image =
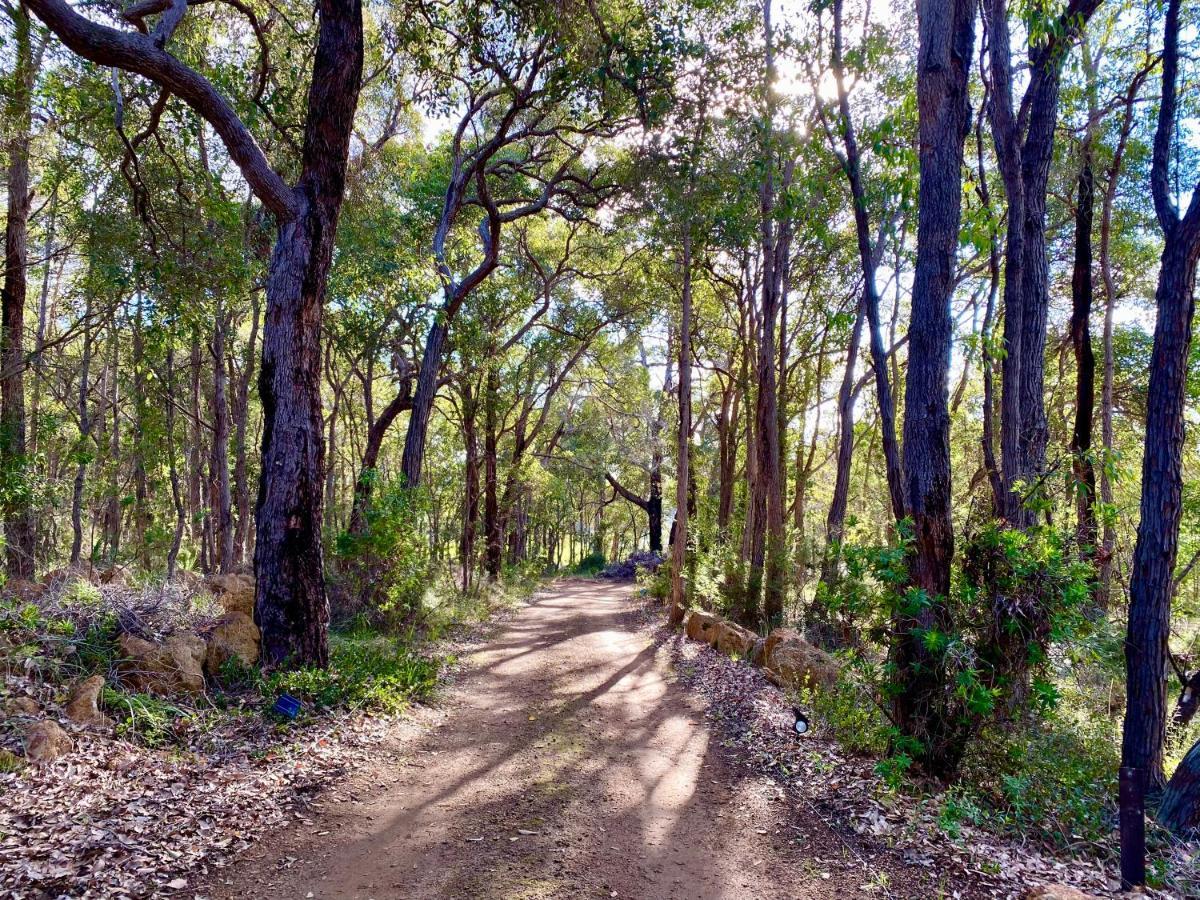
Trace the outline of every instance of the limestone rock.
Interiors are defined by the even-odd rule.
[[[99,573],[98,579],[101,585],[112,585],[116,587],[123,587],[128,585],[129,579],[129,572],[126,566],[115,565]]]
[[[254,609],[255,591],[255,583],[253,577],[242,574],[232,573],[224,575],[216,575],[207,579],[205,584],[214,597],[227,613],[242,613],[252,618]]]
[[[163,644],[156,644],[123,632],[118,642],[122,660],[118,665],[123,682],[134,690],[164,694],[181,693],[198,694],[204,691],[203,666],[207,650],[206,642],[196,634],[178,633],[171,635]]]
[[[832,656],[805,640],[798,631],[788,628],[781,628],[773,630],[765,641],[763,652],[763,664],[774,681],[782,686],[796,688],[804,686],[830,688],[836,682],[839,670],[837,662]]]
[[[39,714],[40,710],[38,704],[33,698],[26,696],[17,696],[8,701],[6,705],[6,711],[7,715],[15,717],[24,716],[34,716]]]
[[[66,716],[78,724],[99,727],[107,727],[111,722],[99,709],[100,695],[106,681],[102,675],[94,675],[76,684],[64,709]]]
[[[204,665],[205,671],[211,676],[216,676],[227,661],[236,657],[243,665],[252,666],[258,661],[260,646],[261,632],[249,615],[241,612],[233,612],[228,614],[224,620],[213,629],[208,641]]]
[[[1059,884],[1045,884],[1028,889],[1022,896],[1022,900],[1099,900],[1099,898],[1072,887]]]
[[[33,602],[41,598],[47,589],[45,584],[19,579],[10,579],[4,585],[4,592],[23,603]]]
[[[686,626],[687,638],[711,644],[715,643],[715,627],[720,621],[718,617],[710,613],[700,610],[693,610],[688,618]]]
[[[749,657],[757,639],[757,635],[747,629],[728,621],[722,620],[714,627],[716,647],[721,653],[728,655],[737,655],[744,658]]]
[[[38,763],[49,762],[72,750],[72,742],[68,734],[55,722],[48,720],[42,720],[31,725],[27,730],[25,736],[25,755],[29,761]]]
[[[42,582],[48,586],[79,580],[95,584],[96,578],[96,572],[90,564],[80,564],[72,566],[67,566],[47,572],[43,577]]]

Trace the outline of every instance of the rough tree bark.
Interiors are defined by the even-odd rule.
[[[682,246],[681,273],[682,277],[678,367],[679,371],[678,398],[679,415],[677,441],[676,513],[673,534],[669,623],[674,627],[682,623],[687,607],[687,587],[685,583],[685,569],[687,552],[689,509],[691,418],[692,420],[691,392],[692,264],[692,244],[691,223],[685,222]]]
[[[904,504],[913,523],[910,581],[931,600],[915,615],[898,615],[893,624],[895,642],[892,652],[901,683],[892,711],[899,728],[922,743],[922,766],[933,776],[953,773],[961,756],[953,715],[947,715],[944,704],[944,667],[921,638],[932,628],[946,629],[949,619],[947,605],[954,548],[948,386],[953,330],[951,307],[960,227],[964,143],[971,125],[969,82],[974,40],[974,4],[969,0],[921,0],[918,4],[919,42],[917,82],[920,177],[919,181],[917,251],[912,295],[904,431]]]
[[[5,112],[8,139],[7,214],[5,233],[5,266],[2,290],[2,330],[0,334],[0,466],[14,482],[26,462],[27,428],[24,389],[24,326],[28,269],[27,234],[32,197],[29,157],[32,123],[32,90],[38,69],[28,11],[23,3],[18,2],[9,10],[13,25],[14,63]],[[33,505],[21,490],[3,508],[7,574],[10,578],[31,580],[35,573],[36,532]]]
[[[1151,184],[1155,210],[1164,238],[1156,295],[1157,313],[1147,395],[1140,516],[1130,582],[1130,600],[1126,643],[1127,700],[1122,749],[1122,766],[1142,770],[1152,786],[1163,784],[1163,748],[1166,725],[1166,673],[1171,601],[1182,503],[1182,469],[1185,423],[1184,411],[1194,309],[1197,264],[1200,259],[1200,180],[1193,189],[1188,209],[1182,216],[1176,207],[1170,172],[1171,151],[1175,139],[1181,0],[1170,0],[1165,18],[1162,69],[1162,95],[1153,146]]]
[[[1048,429],[1045,410],[1044,355],[1049,296],[1045,217],[1048,179],[1054,144],[1062,66],[1067,49],[1099,5],[1100,0],[1073,0],[1048,31],[1054,36],[1029,49],[1029,83],[1017,113],[1013,104],[1013,70],[1007,0],[985,0],[985,18],[988,29],[991,83],[990,118],[996,154],[1008,201],[1004,291],[1004,332],[1005,354],[1002,367],[1001,424],[1000,437],[1006,519],[1016,527],[1027,528],[1035,524],[1038,513],[1031,494],[1044,471]]]
[[[163,49],[188,7],[155,0],[132,7],[125,16],[146,32],[145,16],[163,13],[151,34],[123,31],[85,19],[62,0],[28,0],[30,7],[72,51],[93,62],[142,75],[169,90],[207,120],[220,137],[257,197],[276,217],[279,232],[270,262],[259,387],[264,411],[262,470],[256,514],[256,620],[262,632],[263,664],[327,664],[328,603],[323,571],[322,518],[324,459],[320,387],[320,347],[322,304],[343,192],[350,136],[362,78],[363,32],[361,0],[317,0],[319,24],[312,64],[299,179],[290,187],[271,165],[247,128],[213,84]]]
[[[1092,432],[1095,402],[1095,357],[1092,345],[1090,324],[1093,296],[1092,263],[1092,232],[1094,201],[1094,177],[1089,136],[1081,150],[1082,160],[1076,182],[1075,244],[1072,277],[1072,311],[1069,328],[1076,368],[1075,416],[1070,446],[1076,494],[1077,522],[1077,539],[1083,554],[1091,556],[1097,540],[1097,521],[1095,513],[1096,489],[1096,475],[1092,457]]]

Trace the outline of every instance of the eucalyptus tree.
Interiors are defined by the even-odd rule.
[[[264,661],[269,665],[308,663],[324,665],[328,658],[328,610],[323,563],[322,522],[324,451],[320,388],[320,345],[322,306],[342,199],[350,137],[362,78],[363,18],[359,0],[320,0],[298,177],[290,185],[274,166],[234,107],[200,71],[166,49],[187,11],[187,4],[145,0],[127,9],[122,17],[137,29],[130,31],[85,18],[64,0],[29,0],[28,6],[73,51],[92,62],[140,75],[188,105],[215,130],[256,197],[275,219],[278,231],[270,265],[259,387],[264,410],[261,478],[256,515],[255,570],[257,578],[255,618],[262,630]],[[246,8],[255,35],[262,37],[261,25]],[[153,30],[145,20],[157,15]]]
[[[1027,20],[1029,82],[1015,106],[1008,0],[987,0],[983,9],[987,29],[990,87],[989,115],[997,162],[1003,179],[1007,203],[1004,270],[1004,354],[1002,366],[1001,435],[1005,519],[1018,527],[1029,527],[1036,521],[1048,436],[1045,408],[1044,357],[1049,304],[1048,263],[1046,244],[1046,196],[1058,118],[1061,77],[1065,56],[1102,0],[1071,0],[1059,15],[1039,15]]]
[[[1127,696],[1122,748],[1122,766],[1134,770],[1153,786],[1163,782],[1163,749],[1166,727],[1166,672],[1171,609],[1182,507],[1185,406],[1194,314],[1197,266],[1200,261],[1200,173],[1173,172],[1172,159],[1181,138],[1178,118],[1182,85],[1180,35],[1185,27],[1180,0],[1168,0],[1164,22],[1161,93],[1154,136],[1150,187],[1163,242],[1155,299],[1157,309],[1147,394],[1140,515],[1130,583],[1129,621],[1125,646]]]
[[[33,96],[46,40],[34,26],[25,4],[18,1],[4,4],[4,12],[12,24],[13,68],[9,74],[5,110],[8,162],[3,285],[0,291],[2,326],[0,333],[0,475],[5,481],[3,504],[7,575],[12,578],[31,580],[35,574],[36,538],[34,508],[29,488],[27,426],[23,372],[27,365],[25,357],[25,316],[28,284],[28,226],[34,191],[30,171],[30,150],[33,131]]]
[[[447,185],[431,248],[443,296],[427,329],[405,440],[402,474],[409,487],[420,485],[426,434],[437,393],[449,327],[472,292],[494,272],[500,259],[503,227],[546,211],[570,219],[584,217],[614,189],[586,153],[598,139],[611,138],[636,121],[638,106],[656,76],[658,63],[645,57],[628,66],[624,55],[638,46],[636,31],[644,26],[642,13],[635,5],[621,18],[609,23],[596,6],[545,7],[506,0],[483,9],[468,0],[443,5],[423,4],[420,9],[435,43],[433,68],[442,88],[442,110],[458,114],[449,142]],[[472,207],[481,213],[474,241],[462,220]],[[618,72],[640,71],[630,82],[614,75]]]
[[[904,428],[904,511],[911,517],[913,540],[910,568],[911,581],[923,598],[914,611],[901,610],[895,623],[896,635],[892,653],[903,683],[895,698],[895,716],[899,727],[922,743],[927,769],[938,776],[954,770],[958,761],[953,739],[957,724],[948,720],[941,699],[946,690],[944,665],[934,659],[925,636],[938,630],[949,631],[947,599],[950,593],[954,546],[948,388],[953,333],[952,306],[960,234],[964,143],[971,125],[969,80],[973,56],[975,6],[970,0],[922,0],[918,6],[917,96],[919,115],[919,169],[917,251],[912,294]]]

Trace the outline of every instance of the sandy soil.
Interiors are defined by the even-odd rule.
[[[568,580],[536,597],[467,662],[466,670],[421,723],[407,726],[375,766],[320,800],[295,829],[264,841],[256,855],[241,860],[198,894],[203,897],[374,898],[744,898],[934,897],[965,888],[900,864],[883,847],[871,860],[818,817],[790,807],[778,786],[737,766],[705,722],[696,698],[672,680],[664,659],[645,632],[636,628],[626,586]]]

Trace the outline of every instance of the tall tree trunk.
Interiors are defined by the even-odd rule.
[[[860,155],[845,81],[843,54],[842,0],[834,0],[833,9],[834,20],[832,65],[838,92],[841,140],[844,149],[843,166],[851,190],[857,245],[863,281],[863,299],[869,330],[869,344],[879,409],[887,482],[893,517],[897,522],[905,517],[903,476],[895,423],[895,407],[880,323],[880,300],[876,278],[877,264],[882,247],[872,247],[866,192],[862,182]]]
[[[89,413],[90,374],[93,342],[90,326],[84,330],[77,405],[79,436],[76,452],[76,470],[73,485],[71,512],[72,532],[72,542],[69,562],[73,568],[81,563],[83,535],[82,520],[83,499],[88,461],[90,457],[87,446],[90,440],[91,420]],[[90,293],[85,299],[84,319],[89,322],[92,308]]]
[[[1072,281],[1072,311],[1069,328],[1076,366],[1075,414],[1071,444],[1073,478],[1075,483],[1077,514],[1077,539],[1082,552],[1089,557],[1093,554],[1097,538],[1096,499],[1096,476],[1092,458],[1092,432],[1095,401],[1095,358],[1092,346],[1090,323],[1093,297],[1092,264],[1092,239],[1094,180],[1089,137],[1081,150],[1082,159],[1077,180],[1077,202],[1075,218],[1075,242]]]
[[[206,513],[202,487],[205,431],[201,415],[202,352],[198,325],[192,325],[189,363],[190,387],[190,438],[188,442],[188,505],[192,542],[203,542],[205,525],[208,518]],[[208,564],[207,555],[202,553],[201,568],[207,572]]]
[[[168,462],[172,501],[175,514],[175,521],[172,542],[167,555],[166,578],[169,583],[174,577],[178,556],[182,543],[186,518],[175,450],[174,346],[173,342],[168,344],[166,355],[165,386],[165,411],[166,451]]]
[[[10,135],[8,142],[7,215],[5,234],[5,267],[2,291],[2,330],[0,334],[0,467],[11,484],[24,482],[23,472],[27,466],[26,413],[24,390],[24,325],[28,269],[27,239],[31,200],[29,154],[32,125],[32,90],[36,73],[29,14],[23,2],[15,3],[9,13],[13,22],[14,63],[6,112],[6,129]],[[32,580],[35,572],[36,531],[32,499],[24,489],[14,491],[3,507],[7,573],[10,578]]]
[[[463,379],[460,390],[462,401],[462,430],[465,453],[464,470],[463,523],[460,542],[463,589],[467,590],[471,584],[474,568],[476,537],[479,519],[480,480],[479,471],[477,422],[478,410],[477,397],[469,380]]]
[[[270,264],[259,389],[263,407],[262,471],[256,514],[255,570],[257,581],[255,618],[262,632],[265,664],[303,663],[324,666],[328,659],[328,607],[323,568],[322,523],[322,484],[325,465],[321,407],[320,350],[322,306],[343,194],[350,137],[362,78],[363,52],[362,10],[360,0],[319,0],[320,26],[309,93],[302,173],[294,192],[299,206],[296,216],[282,225]]]
[[[677,444],[676,514],[672,550],[670,625],[676,626],[682,623],[688,605],[685,581],[685,569],[687,557],[689,506],[691,420],[691,338],[692,316],[692,236],[689,222],[685,226],[681,266],[682,284],[679,353],[679,377],[678,394],[679,416]]]
[[[1030,77],[1019,116],[1014,110],[1007,0],[987,0],[991,86],[990,111],[995,148],[1008,199],[1004,297],[1005,316],[1004,327],[1005,354],[1002,367],[1001,444],[1006,519],[1016,527],[1027,528],[1036,523],[1048,434],[1045,409],[1044,356],[1049,296],[1045,226],[1047,185],[1053,153],[1062,67],[1067,49],[1099,5],[1100,0],[1077,0],[1047,32],[1052,35],[1030,49]],[[1018,630],[1010,630],[1017,640],[1025,640]]]
[[[491,581],[499,580],[501,568],[503,535],[500,518],[497,477],[498,431],[499,377],[495,361],[489,361],[485,378],[484,415],[484,519],[485,541],[485,569]]]
[[[264,415],[261,479],[256,514],[256,619],[261,631],[264,665],[327,663],[328,605],[324,581],[321,534],[324,449],[321,430],[320,359],[322,305],[344,187],[350,137],[362,79],[363,31],[361,0],[317,0],[318,32],[312,65],[299,178],[292,187],[272,168],[251,134],[213,85],[163,48],[181,19],[178,5],[157,24],[154,35],[118,30],[80,16],[65,0],[27,0],[28,4],[71,50],[94,62],[131,71],[151,79],[189,104],[213,126],[254,192],[277,218],[278,233],[269,268],[260,391]]]
[[[1154,142],[1151,181],[1155,208],[1164,238],[1156,296],[1157,313],[1147,395],[1140,516],[1131,577],[1129,615],[1126,643],[1127,701],[1122,750],[1122,766],[1140,770],[1153,786],[1163,782],[1163,747],[1166,725],[1166,673],[1171,602],[1181,512],[1186,390],[1194,310],[1197,266],[1200,255],[1200,180],[1194,187],[1186,214],[1181,217],[1175,205],[1176,188],[1170,184],[1170,159],[1176,123],[1180,0],[1169,0],[1164,29],[1162,96]]]
[[[260,304],[256,293],[251,306],[251,327],[234,393],[233,406],[234,431],[233,436],[234,457],[233,472],[233,488],[237,517],[235,531],[235,565],[242,565],[250,552],[249,543],[253,531],[252,526],[253,509],[251,503],[248,468],[249,388],[253,381],[260,319]]]
[[[920,177],[919,182],[917,252],[912,295],[904,429],[904,506],[912,520],[911,583],[930,599],[915,615],[898,614],[892,628],[897,640],[891,652],[901,683],[892,711],[899,728],[922,743],[924,767],[933,775],[945,775],[956,769],[961,753],[954,723],[944,711],[945,668],[921,637],[931,629],[948,630],[951,565],[954,553],[948,388],[953,330],[951,307],[961,218],[963,147],[971,122],[969,78],[973,56],[975,8],[971,0],[920,0],[918,6],[919,40],[917,83]]]
[[[841,546],[844,536],[845,517],[847,508],[854,440],[853,428],[854,424],[853,414],[855,398],[854,382],[861,336],[865,321],[865,304],[860,300],[852,329],[843,376],[838,395],[838,419],[839,425],[834,488],[826,522],[826,549],[822,569],[822,582],[831,589],[837,581]],[[819,614],[819,610],[813,610],[813,614]]]
[[[214,489],[211,503],[214,526],[215,569],[222,574],[232,571],[234,564],[234,533],[232,517],[232,497],[230,484],[229,459],[230,423],[227,384],[226,338],[228,319],[223,305],[219,302],[211,345],[213,372],[213,386],[212,403],[213,429],[210,462]]]
[[[786,586],[786,552],[784,536],[782,467],[778,403],[776,330],[785,288],[783,282],[789,245],[790,222],[776,220],[776,187],[786,190],[791,178],[791,162],[778,167],[776,144],[780,137],[775,134],[773,88],[776,72],[770,0],[764,0],[765,76],[767,113],[764,125],[766,171],[759,190],[762,273],[762,295],[756,375],[758,392],[755,413],[757,471],[752,493],[753,527],[751,534],[748,577],[742,619],[751,623],[761,619],[771,625],[781,620]],[[781,185],[776,185],[777,167],[782,169]]]
[[[121,487],[120,478],[121,443],[120,384],[120,359],[117,323],[114,318],[109,324],[109,361],[107,374],[109,387],[108,405],[111,416],[111,427],[109,431],[109,457],[108,462],[109,478],[104,517],[104,541],[107,548],[107,562],[115,565],[120,549],[122,530]]]

